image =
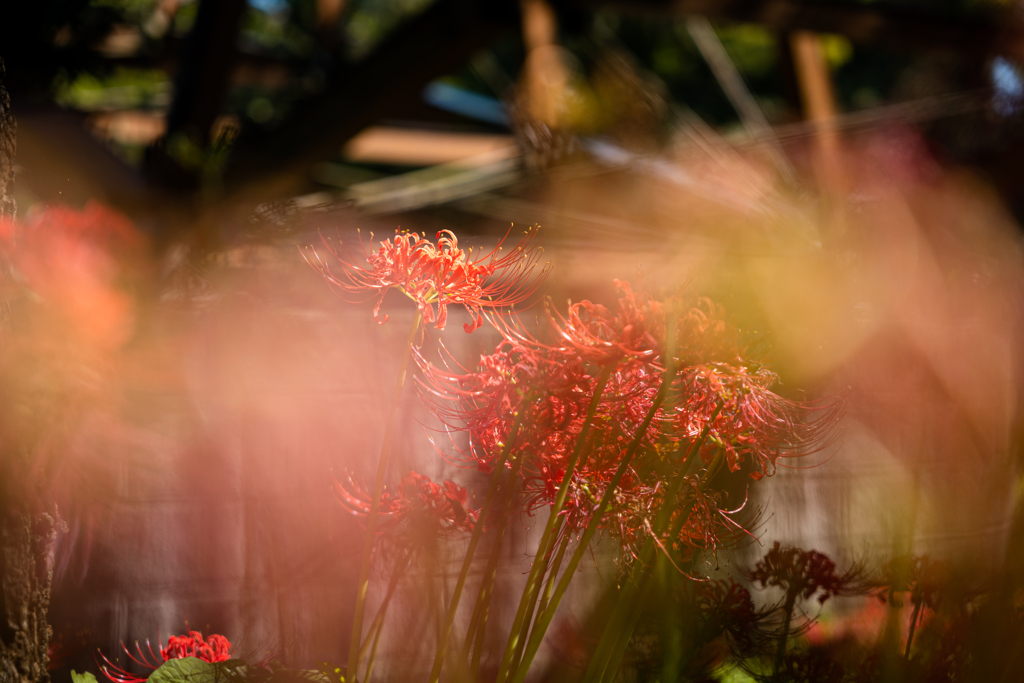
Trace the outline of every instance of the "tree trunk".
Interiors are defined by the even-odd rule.
[[[13,180],[13,172],[16,144],[16,123],[11,110],[9,96],[3,85],[5,70],[4,61],[0,57],[0,218],[5,217],[13,218],[16,212],[15,199],[8,193],[9,185]]]
[[[55,506],[51,504],[48,511],[38,512],[41,508],[33,508],[34,487],[29,486],[28,468],[23,467],[22,450],[8,440],[0,441],[0,576],[0,683],[49,683],[47,652],[51,633],[46,617],[49,604],[53,565],[53,553],[58,527],[63,526]],[[0,58],[0,218],[15,218],[16,202],[9,192],[13,181],[16,144],[16,123],[12,113],[8,94],[3,85],[5,70]]]
[[[0,576],[2,580],[0,597],[0,683],[49,683],[47,650],[52,632],[46,620],[53,570],[53,551],[58,529],[62,523],[54,506],[47,512],[34,514],[8,498],[5,502],[0,523]]]

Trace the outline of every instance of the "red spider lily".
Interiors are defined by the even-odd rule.
[[[466,488],[449,481],[438,484],[415,472],[411,472],[401,480],[396,494],[384,493],[378,508],[377,534],[396,531],[406,520],[416,526],[412,533],[420,533],[427,528],[439,534],[454,532],[472,532],[480,514],[468,506]],[[345,485],[335,480],[335,491],[343,507],[353,515],[363,518],[368,517],[370,506],[370,494],[347,475]]]
[[[657,363],[662,363],[670,311],[683,308],[680,300],[657,301],[644,291],[635,292],[629,284],[620,280],[612,280],[618,294],[616,311],[586,300],[570,305],[565,315],[560,314],[547,300],[545,308],[553,340],[550,345],[580,356],[585,361],[601,366],[613,363],[625,357]],[[740,348],[735,328],[725,322],[722,311],[706,298],[701,298],[676,322],[676,366],[681,367],[714,361],[731,362],[739,360]],[[506,336],[532,346],[542,344],[538,340],[523,332],[521,328],[495,319],[494,323]]]
[[[905,558],[894,558],[889,564],[888,579],[880,584],[878,596],[881,601],[894,601],[896,593],[909,593],[911,604],[933,610],[939,607],[945,590],[949,583],[949,568],[946,562],[931,559],[928,555],[912,556],[908,563]]]
[[[820,605],[834,595],[853,595],[867,593],[869,587],[860,567],[855,567],[843,573],[838,573],[834,562],[824,554],[813,550],[809,551],[789,546],[783,547],[777,540],[774,545],[756,565],[749,578],[760,583],[762,587],[774,586],[782,588],[785,592],[783,608],[784,616],[783,626],[778,636],[778,643],[773,669],[773,678],[778,676],[784,662],[791,622],[797,598],[809,599],[816,594]]]
[[[448,360],[439,368],[429,363],[417,352],[417,360],[425,379],[418,380],[422,396],[441,421],[451,428],[475,432],[485,431],[500,421],[510,422],[519,410],[530,411],[528,422],[538,421],[548,424],[563,423],[585,397],[586,390],[591,380],[579,359],[552,349],[531,347],[509,339],[500,342],[493,354],[481,356],[477,371],[471,372]]]
[[[522,471],[526,513],[552,502],[583,429],[588,407],[603,375],[608,379],[590,425],[588,447],[571,476],[564,512],[570,529],[583,528],[631,440],[640,436],[639,456],[619,485],[613,510],[636,512],[658,482],[641,473],[666,460],[665,454],[695,441],[707,429],[707,437],[700,451],[705,463],[721,452],[730,472],[747,463],[755,480],[773,472],[777,458],[805,453],[826,443],[842,404],[830,403],[814,421],[805,419],[816,407],[784,399],[770,390],[777,376],[741,357],[734,328],[727,326],[711,301],[701,300],[677,324],[678,371],[668,396],[643,435],[635,434],[660,390],[666,325],[665,306],[619,282],[618,313],[587,301],[571,305],[566,316],[559,316],[547,305],[553,343],[545,343],[515,325],[494,321],[505,337],[493,354],[482,357],[476,371],[469,371],[450,360],[437,368],[417,355],[424,379],[420,380],[421,395],[446,426],[470,433],[470,450],[462,458],[489,472],[518,419],[521,423],[513,453],[526,458]],[[671,462],[672,467],[690,463]]]
[[[224,662],[230,659],[231,644],[226,637],[213,633],[205,640],[200,632],[190,630],[186,636],[169,636],[167,647],[159,646],[159,657],[154,653],[149,640],[145,640],[147,648],[145,653],[136,641],[136,656],[122,643],[122,649],[130,660],[138,665],[151,670],[157,669],[161,663],[174,659],[194,657],[210,663]],[[100,656],[104,662],[99,665],[100,670],[114,683],[140,683],[147,679],[131,673],[112,662],[101,652]]]
[[[789,546],[782,546],[777,540],[774,545],[756,565],[750,576],[750,580],[759,582],[762,587],[774,586],[782,588],[786,593],[787,603],[799,596],[808,599],[817,594],[817,601],[822,604],[832,596],[862,594],[868,588],[861,569],[854,568],[844,573],[837,572],[835,563],[823,553]]]
[[[779,458],[802,456],[824,449],[831,443],[844,408],[841,399],[817,404],[786,399],[770,390],[777,381],[775,373],[755,364],[709,363],[684,370],[681,374],[681,400],[677,406],[672,431],[684,438],[692,438],[703,430],[713,414],[717,413],[700,454],[706,464],[721,451],[730,471],[739,471],[746,462],[752,478],[757,480],[774,473]]]
[[[528,453],[546,457],[571,450],[574,436],[578,431],[597,382],[596,378],[587,372],[580,358],[547,347],[529,347],[513,340],[505,340],[499,344],[494,353],[481,358],[477,372],[470,372],[449,362],[442,369],[428,363],[420,356],[416,357],[425,377],[418,380],[422,398],[445,425],[452,429],[469,431],[470,447],[460,458],[484,471],[492,471],[498,455],[508,440],[517,417],[521,425],[514,448],[516,456]]]
[[[216,634],[210,635],[208,641],[204,641],[202,634],[196,631],[189,631],[188,636],[169,636],[167,648],[161,648],[161,654],[165,660],[189,657],[195,657],[207,662],[214,663],[228,660],[230,656],[231,643],[223,636]]]
[[[771,636],[771,631],[765,627],[775,620],[776,609],[772,607],[756,609],[752,600],[749,590],[730,579],[708,581],[692,584],[694,595],[693,599],[701,622],[699,641],[706,643],[724,634],[736,652],[748,653],[755,649],[757,644]]]
[[[516,340],[504,340],[492,355],[482,357],[478,372],[455,371],[450,364],[442,370],[418,358],[426,380],[421,380],[421,393],[442,421],[452,428],[470,432],[470,448],[461,458],[486,471],[492,471],[498,455],[510,437],[514,420],[522,423],[512,450],[514,457],[522,458],[526,513],[552,502],[584,425],[588,407],[600,381],[578,356],[559,348],[541,345],[528,346]],[[657,393],[657,376],[644,370],[643,363],[627,360],[610,373],[604,395],[597,408],[585,461],[574,473],[566,509],[573,526],[585,520],[604,488],[587,486],[591,476],[608,478]],[[658,432],[653,428],[644,436],[653,444]]]
[[[747,500],[731,511],[723,506],[724,494],[714,491],[705,491],[699,477],[685,477],[683,488],[676,501],[666,501],[664,493],[668,487],[659,481],[652,487],[640,482],[620,487],[616,493],[615,500],[602,523],[602,529],[619,540],[625,561],[637,560],[640,549],[648,538],[653,538],[655,545],[681,573],[686,574],[677,563],[689,563],[700,552],[714,554],[721,550],[738,547],[744,539],[757,539],[750,530],[758,524],[759,510],[739,521],[733,517],[745,512]],[[665,505],[671,505],[668,527],[672,531],[659,535],[654,532],[651,522]]]
[[[435,324],[436,329],[444,329],[447,321],[447,307],[452,304],[464,305],[472,317],[472,322],[464,325],[466,332],[472,332],[483,324],[483,309],[508,307],[522,302],[533,294],[549,270],[549,266],[544,267],[538,277],[533,278],[533,272],[543,252],[536,244],[538,229],[530,228],[513,248],[502,254],[504,239],[491,252],[474,259],[472,252],[461,249],[454,234],[446,229],[438,233],[436,245],[416,233],[396,233],[394,238],[382,241],[377,253],[366,253],[367,268],[345,260],[325,241],[328,252],[342,264],[342,272],[336,275],[315,250],[307,259],[329,282],[349,292],[370,292],[375,302],[374,315],[378,322],[384,323],[388,317],[380,315],[380,306],[388,290],[395,288],[416,302],[425,322]]]
[[[546,309],[548,318],[557,340],[589,362],[599,365],[607,365],[625,357],[649,360],[654,360],[660,356],[663,350],[665,334],[665,316],[662,304],[643,294],[635,294],[628,283],[614,279],[614,284],[619,293],[617,313],[612,313],[607,307],[587,301],[571,304],[565,316],[560,315],[548,302]]]

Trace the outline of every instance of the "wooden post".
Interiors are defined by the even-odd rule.
[[[521,0],[523,39],[526,55],[523,76],[523,85],[529,117],[546,125],[551,129],[559,129],[562,117],[561,103],[568,78],[557,48],[557,19],[553,10],[546,0]]]
[[[339,26],[346,2],[342,0],[316,0],[316,26],[322,46],[327,52],[334,52],[338,46],[338,38]]]
[[[845,191],[846,184],[843,172],[839,139],[835,127],[837,111],[830,73],[820,38],[817,34],[798,30],[792,34],[790,39],[795,70],[803,107],[804,118],[814,126],[815,170],[820,190],[833,198]]]

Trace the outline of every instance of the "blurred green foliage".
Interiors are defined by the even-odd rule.
[[[316,49],[317,43],[309,28],[291,16],[291,11],[287,6],[281,11],[268,11],[250,6],[243,17],[240,35],[242,46],[250,51],[256,51],[285,59],[306,59],[312,56]]]
[[[347,55],[351,59],[356,61],[366,56],[381,39],[404,20],[427,8],[434,0],[352,0],[347,9],[344,31]]]
[[[167,74],[161,70],[120,67],[106,74],[82,72],[70,77],[66,72],[59,73],[54,85],[54,99],[60,105],[86,111],[147,108],[162,108],[169,105],[172,86]]]
[[[91,0],[91,6],[98,8],[107,8],[112,10],[125,20],[140,22],[145,20],[156,8],[158,4],[158,0]]]

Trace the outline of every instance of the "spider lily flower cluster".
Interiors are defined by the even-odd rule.
[[[756,565],[750,576],[751,580],[760,583],[762,587],[779,587],[785,591],[787,603],[793,601],[799,596],[808,599],[815,597],[821,605],[831,597],[839,595],[859,595],[867,591],[869,584],[862,569],[858,567],[839,573],[835,563],[822,552],[781,545],[777,540],[774,545]]]
[[[389,316],[380,314],[380,307],[388,291],[394,288],[416,302],[425,323],[433,323],[436,329],[442,330],[446,327],[449,304],[462,305],[469,311],[473,321],[464,325],[466,333],[473,332],[483,324],[483,310],[513,306],[522,302],[534,294],[548,268],[544,267],[539,277],[534,277],[534,271],[543,253],[536,245],[538,230],[530,227],[515,246],[505,250],[503,240],[492,251],[474,258],[472,251],[459,248],[457,237],[449,230],[439,232],[435,243],[416,233],[402,232],[381,242],[377,251],[365,253],[365,266],[343,258],[334,247],[324,240],[326,251],[340,266],[340,272],[333,271],[330,261],[311,249],[306,255],[308,261],[331,283],[350,293],[369,293],[374,302],[374,317],[382,324]]]
[[[367,267],[357,266],[333,254],[344,268],[337,276],[318,255],[310,260],[330,282],[349,292],[368,292],[375,301],[374,316],[383,323],[379,309],[386,292],[394,287],[415,301],[424,321],[444,329],[448,304],[463,304],[472,316],[467,333],[489,321],[501,341],[470,370],[448,354],[432,363],[410,337],[410,351],[420,371],[417,381],[422,399],[449,430],[466,432],[468,446],[454,450],[454,461],[492,476],[480,510],[470,508],[466,491],[452,482],[434,483],[415,473],[406,476],[393,495],[382,492],[384,451],[373,493],[347,478],[335,487],[344,509],[367,520],[368,540],[381,533],[401,540],[401,528],[414,518],[426,519],[435,536],[459,531],[471,536],[440,635],[430,683],[439,680],[458,608],[485,524],[496,531],[461,654],[471,680],[477,676],[490,597],[506,518],[547,511],[545,526],[498,671],[497,683],[522,683],[564,593],[595,534],[601,533],[619,543],[626,588],[620,596],[623,617],[607,635],[612,653],[629,638],[636,619],[629,594],[646,591],[654,564],[665,561],[684,576],[696,574],[699,561],[750,536],[757,513],[743,517],[747,499],[737,500],[722,483],[737,475],[749,483],[773,474],[780,459],[805,455],[828,444],[842,409],[841,402],[807,403],[789,400],[772,391],[779,378],[745,350],[738,331],[711,300],[658,299],[617,280],[618,299],[614,309],[587,300],[570,305],[563,313],[547,300],[543,330],[535,333],[502,310],[534,293],[540,278],[530,280],[539,253],[533,246],[537,230],[530,230],[509,254],[472,259],[450,231],[439,233],[436,245],[413,233],[399,233],[366,258]],[[357,674],[365,645],[361,631],[363,587],[359,588],[348,671]],[[613,656],[594,669],[593,681],[618,670]],[[379,617],[374,623],[374,643],[380,632]]]
[[[779,637],[773,673],[777,677],[783,665],[794,609],[798,598],[809,599],[815,596],[820,605],[831,597],[839,595],[863,595],[871,589],[862,567],[854,567],[844,572],[839,572],[834,562],[826,554],[816,551],[781,545],[777,540],[774,545],[756,565],[749,578],[765,587],[778,587],[785,591],[783,610],[785,619]]]
[[[395,494],[385,493],[380,500],[378,511],[380,520],[377,530],[378,534],[391,534],[403,527],[402,537],[427,532],[432,535],[446,536],[455,532],[472,532],[479,513],[468,506],[467,489],[448,480],[439,485],[417,472],[410,472],[401,481]],[[345,484],[335,480],[335,493],[341,505],[352,514],[363,519],[368,517],[371,504],[369,492],[347,474]]]
[[[773,605],[756,607],[749,590],[731,578],[698,582],[687,580],[678,581],[662,593],[658,611],[650,616],[634,634],[627,666],[637,671],[661,671],[662,675],[658,680],[716,680],[712,673],[731,658],[742,659],[756,656],[764,649],[764,645],[773,635],[778,623],[778,607]],[[664,637],[669,623],[672,635],[671,640]]]
[[[695,509],[675,540],[691,547],[700,536],[714,546],[720,535],[711,528],[736,528],[729,515],[740,511],[720,507],[724,496],[702,490],[699,478],[685,474],[718,459],[730,472],[744,472],[756,480],[773,472],[779,458],[805,454],[827,442],[840,407],[836,402],[821,408],[817,419],[805,420],[816,408],[785,399],[770,391],[777,378],[764,367],[743,358],[735,334],[708,299],[698,301],[676,324],[676,356],[665,358],[666,305],[633,291],[627,283],[616,282],[620,295],[617,313],[588,301],[572,304],[564,317],[548,307],[551,342],[542,342],[512,324],[497,322],[504,336],[492,354],[481,357],[477,370],[469,371],[450,360],[437,367],[418,354],[421,395],[446,426],[469,432],[469,448],[457,454],[463,464],[493,473],[504,450],[508,460],[521,461],[522,498],[517,512],[531,513],[553,506],[562,480],[570,473],[562,515],[566,532],[581,533],[633,441],[639,443],[638,454],[618,485],[608,513],[600,522],[603,532],[619,536],[626,551],[660,508]],[[670,478],[682,474],[685,482],[674,500],[667,500]],[[663,390],[665,364],[670,362],[675,370]],[[686,451],[696,445],[696,458]]]
[[[410,331],[409,346],[414,344],[421,322],[434,323],[435,328],[443,330],[447,322],[449,304],[463,305],[473,319],[463,327],[468,334],[483,325],[483,309],[499,309],[520,303],[532,295],[548,271],[546,265],[535,279],[534,271],[542,253],[536,246],[537,229],[528,229],[516,246],[502,255],[504,239],[488,254],[475,258],[471,252],[460,249],[456,236],[449,231],[438,232],[436,244],[415,233],[396,233],[395,238],[382,241],[376,253],[365,253],[366,267],[345,259],[324,240],[327,251],[341,266],[339,274],[333,271],[330,263],[313,250],[306,251],[306,259],[331,283],[350,293],[364,293],[374,300],[374,316],[381,324],[388,319],[380,316],[380,307],[388,291],[395,288],[416,302],[417,309]],[[408,347],[400,365],[399,376],[366,515],[367,532],[356,593],[348,669],[355,677],[364,647],[361,640],[362,624],[380,502],[383,492],[384,478],[390,456],[391,435],[397,418],[397,409],[411,353]]]
[[[154,652],[148,639],[146,643],[146,652],[142,650],[140,644],[135,642],[135,655],[122,643],[122,649],[129,660],[146,669],[155,670],[164,662],[174,659],[182,659],[188,657],[194,657],[209,663],[223,662],[230,659],[232,645],[226,637],[218,634],[211,634],[205,640],[201,632],[189,630],[187,635],[169,636],[167,645],[158,647],[159,656]],[[113,683],[142,683],[149,676],[139,676],[129,672],[100,653],[102,661],[98,667]]]

